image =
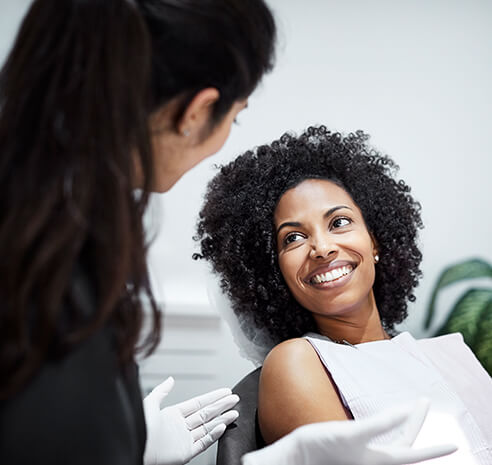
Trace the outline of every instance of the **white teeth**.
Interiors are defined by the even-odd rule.
[[[337,279],[348,274],[354,269],[349,265],[338,268],[332,270],[322,274],[316,275],[311,279],[311,282],[316,283],[329,282]]]

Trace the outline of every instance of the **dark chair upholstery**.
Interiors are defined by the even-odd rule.
[[[246,376],[233,388],[233,392],[240,396],[240,401],[235,407],[239,412],[239,416],[237,420],[227,428],[224,434],[218,442],[217,465],[240,465],[241,457],[246,453],[264,447],[265,444],[259,431],[257,416],[258,394],[258,387],[260,372],[261,368],[257,368]]]

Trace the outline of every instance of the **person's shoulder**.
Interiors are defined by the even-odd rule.
[[[310,343],[304,338],[294,338],[282,342],[272,349],[265,359],[263,367],[264,369],[269,367],[287,364],[287,368],[298,362],[305,362],[311,360],[317,361],[318,359],[317,355]]]
[[[319,357],[309,342],[303,338],[295,338],[283,342],[274,347],[266,357],[262,369],[261,378],[261,382],[267,382],[271,379],[276,380],[281,379],[289,383],[289,386],[295,386],[302,383],[300,379],[300,375],[311,377],[315,376],[320,373],[324,375]]]
[[[259,396],[259,408],[258,412],[261,432],[267,442],[272,442],[287,434],[295,428],[304,424],[320,421],[335,420],[342,420],[347,418],[336,388],[314,349],[306,339],[298,338],[285,341],[275,347],[269,354],[265,360],[260,377]]]
[[[326,379],[326,374],[323,366],[316,352],[310,343],[305,338],[297,338],[287,340],[279,344],[272,349],[265,359],[262,369],[260,380],[260,386],[272,383],[277,386],[278,380],[282,380],[284,389],[303,389],[306,385],[305,380]]]

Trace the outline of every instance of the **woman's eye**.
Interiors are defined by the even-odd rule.
[[[301,234],[297,233],[290,233],[292,234],[288,234],[284,239],[284,244],[287,245],[297,241],[303,238],[303,237]]]
[[[341,217],[335,219],[332,224],[332,227],[337,228],[338,228],[349,225],[351,222],[351,220],[347,218],[343,217]]]
[[[240,124],[237,117],[235,118],[234,118],[233,122],[235,125],[239,125]]]

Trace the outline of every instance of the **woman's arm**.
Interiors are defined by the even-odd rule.
[[[345,420],[350,418],[350,412],[344,408],[335,385],[319,359],[317,354],[309,342],[304,339],[293,339],[284,342],[275,347],[266,358],[261,373],[259,389],[259,402],[258,413],[260,429],[264,439],[269,444],[284,436],[299,426],[310,423],[334,420]]]

